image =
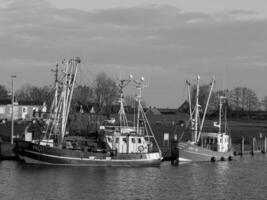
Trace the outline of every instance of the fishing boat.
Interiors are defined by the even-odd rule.
[[[30,164],[78,166],[125,166],[129,167],[150,166],[159,166],[161,161],[161,152],[155,139],[154,135],[143,110],[141,103],[142,99],[141,94],[143,87],[143,79],[134,81],[139,91],[138,100],[137,126],[129,126],[127,121],[123,103],[123,89],[129,81],[121,81],[120,90],[121,88],[120,107],[120,122],[119,126],[111,125],[100,126],[97,137],[91,138],[79,136],[70,136],[66,128],[68,121],[72,96],[74,90],[78,67],[81,62],[79,58],[74,58],[64,63],[63,79],[61,83],[61,88],[56,89],[54,100],[51,107],[51,114],[45,122],[45,127],[38,139],[34,139],[31,132],[26,129],[23,138],[16,140],[16,146],[15,151],[19,158]]]
[[[185,142],[179,141],[178,147],[179,149],[179,162],[189,162],[212,161],[218,161],[231,160],[233,156],[233,152],[231,144],[231,139],[227,131],[226,120],[226,112],[224,113],[225,123],[225,129],[226,130],[222,131],[222,112],[224,103],[226,99],[223,95],[219,97],[219,122],[215,122],[214,125],[218,130],[218,132],[203,132],[203,127],[207,110],[211,96],[215,80],[213,78],[210,85],[210,89],[208,97],[202,119],[200,115],[199,94],[199,86],[200,76],[198,76],[197,79],[196,89],[195,106],[192,111],[191,100],[190,82],[187,80],[188,89],[189,116],[190,115],[189,125],[191,133],[191,140]]]

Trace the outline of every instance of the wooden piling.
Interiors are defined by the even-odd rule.
[[[240,155],[243,156],[244,154],[244,150],[245,140],[243,136],[241,139],[241,145],[240,152],[241,150]]]
[[[1,161],[3,156],[2,155],[2,142],[0,142],[0,161]]]
[[[267,138],[265,137],[264,136],[263,146],[262,153],[264,153],[264,155],[267,151]]]
[[[172,140],[171,145],[171,164],[173,165],[177,165],[179,160],[179,154],[178,141],[176,140]]]
[[[255,151],[256,138],[254,137],[253,136],[252,141],[251,154],[254,155]]]

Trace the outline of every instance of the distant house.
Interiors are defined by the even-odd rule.
[[[176,115],[177,113],[177,109],[169,108],[158,108],[159,112],[163,115]]]
[[[153,107],[151,107],[147,109],[146,114],[147,115],[162,115],[162,113],[155,107],[151,108]]]
[[[178,112],[185,113],[189,113],[189,105],[188,101],[184,101],[180,107],[178,108]]]
[[[99,105],[96,103],[81,104],[79,101],[76,106],[76,112],[83,113],[87,113],[94,114],[98,112],[99,112]]]
[[[15,120],[20,119],[31,119],[37,117],[41,117],[43,113],[45,113],[47,112],[47,108],[46,103],[41,102],[29,101],[17,101],[19,102],[14,102],[14,118]],[[10,120],[12,115],[12,104],[11,100],[0,100],[0,119],[5,119]]]

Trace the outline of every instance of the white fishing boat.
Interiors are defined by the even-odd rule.
[[[191,140],[185,142],[179,141],[178,147],[179,149],[179,162],[197,162],[202,161],[231,160],[233,156],[233,151],[231,143],[231,139],[228,133],[226,127],[223,133],[222,129],[222,117],[223,103],[226,97],[220,96],[219,99],[219,122],[213,124],[218,128],[218,132],[203,132],[203,127],[211,95],[215,80],[213,79],[210,85],[210,89],[204,112],[202,119],[201,120],[199,112],[200,108],[198,97],[199,99],[199,82],[200,78],[198,75],[197,80],[195,104],[195,108],[192,110],[191,106],[190,83],[188,82],[188,98],[190,114],[190,126],[192,133]],[[226,111],[225,113],[225,120],[226,118]]]

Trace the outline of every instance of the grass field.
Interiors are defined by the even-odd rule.
[[[178,115],[167,115],[163,116],[153,115],[148,116],[151,126],[155,134],[157,140],[160,146],[163,146],[163,137],[164,133],[170,133],[170,139],[173,138],[174,133],[178,135],[178,140],[183,134],[183,139],[185,140],[190,138],[190,132],[179,126],[177,124],[178,121],[187,121],[187,115],[182,114]],[[264,137],[267,137],[267,121],[261,120],[232,120],[228,122],[228,129],[230,132],[233,144],[240,144],[241,137],[245,137],[246,144],[250,143],[253,137],[259,138],[260,134]],[[82,114],[72,118],[70,124],[69,129],[74,132],[81,133],[81,132],[85,133],[89,131],[90,127],[97,128],[93,124],[88,122],[88,116]],[[10,141],[10,129],[11,131],[10,121],[4,124],[0,124],[0,137],[5,141]],[[25,127],[28,122],[20,121],[15,123],[15,135],[20,134],[24,131]],[[213,120],[207,120],[204,126],[204,131],[211,132],[216,132],[219,130],[213,126]],[[131,119],[131,117],[128,118]]]

